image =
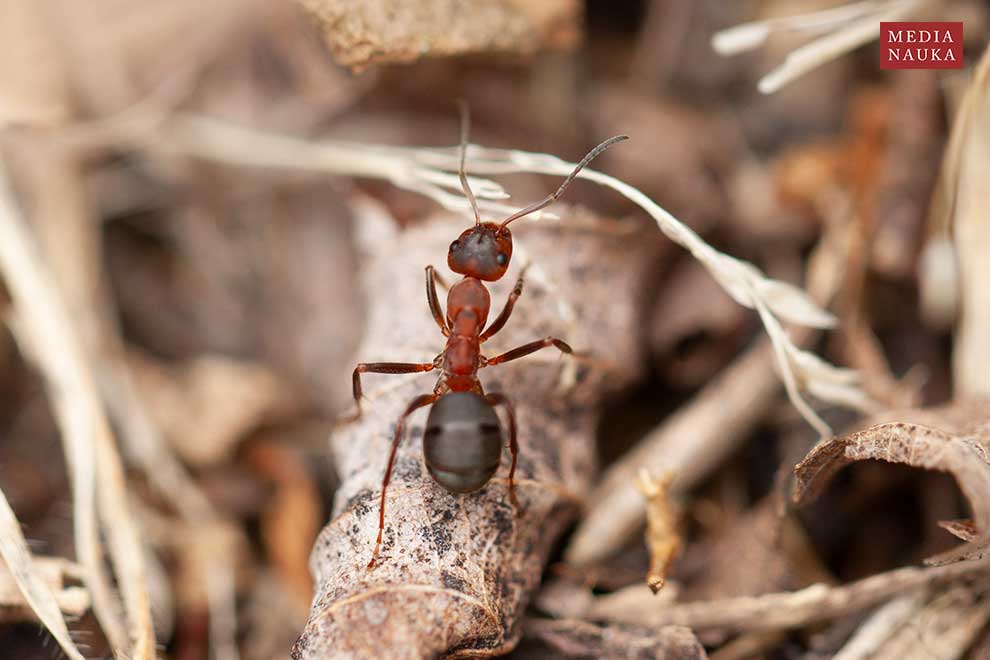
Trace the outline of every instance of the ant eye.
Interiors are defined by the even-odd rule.
[[[460,241],[456,240],[450,244],[449,249],[452,251],[456,250],[459,246],[459,242]]]
[[[503,266],[507,264],[508,260],[508,256],[503,252],[499,252],[496,257],[496,261],[498,265]]]

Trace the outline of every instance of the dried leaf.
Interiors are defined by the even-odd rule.
[[[421,414],[410,419],[408,435],[399,450],[388,499],[382,554],[375,570],[367,570],[378,527],[378,498],[392,430],[399,413],[415,395],[432,390],[434,379],[403,376],[369,378],[364,389],[369,396],[363,420],[336,433],[332,441],[343,482],[336,496],[335,517],[321,533],[310,560],[318,584],[309,623],[294,650],[294,658],[318,658],[347,652],[372,657],[400,649],[410,658],[440,654],[483,656],[506,652],[519,640],[518,620],[536,584],[553,541],[574,514],[594,472],[593,442],[597,402],[605,390],[622,386],[641,364],[638,340],[627,331],[636,324],[638,283],[652,242],[649,233],[639,240],[570,226],[566,220],[560,224],[532,223],[514,231],[517,248],[522,245],[545,276],[542,282],[529,281],[507,328],[485,347],[493,355],[534,338],[557,334],[617,369],[610,374],[585,366],[574,388],[562,392],[558,386],[562,359],[546,353],[480,373],[487,392],[505,392],[516,405],[520,447],[516,486],[523,509],[517,518],[506,494],[507,451],[495,479],[479,492],[455,497],[433,482],[423,467],[421,455]],[[442,263],[448,243],[465,227],[465,220],[444,218],[379,243],[366,282],[371,304],[368,334],[358,359],[405,360],[432,359],[442,343],[427,307],[421,276],[425,265]],[[517,271],[512,271],[492,288],[495,307],[507,295]],[[560,299],[573,305],[577,326],[569,331],[558,313]],[[563,218],[574,218],[574,212],[557,210]]]
[[[984,556],[990,543],[990,426],[986,413],[986,401],[973,401],[924,410],[910,410],[890,412],[873,419],[865,430],[828,440],[816,446],[796,468],[797,481],[794,496],[796,502],[803,503],[815,499],[840,469],[853,462],[863,460],[881,460],[931,470],[947,472],[955,478],[972,511],[977,535],[964,545],[928,560],[929,564],[942,564],[961,559]],[[882,419],[900,421],[878,423]]]

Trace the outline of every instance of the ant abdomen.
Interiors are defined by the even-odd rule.
[[[493,407],[484,397],[473,392],[451,392],[436,401],[429,413],[423,440],[423,446],[426,466],[435,480],[448,491],[455,493],[468,493],[482,488],[491,478],[499,466],[502,441],[501,425]]]

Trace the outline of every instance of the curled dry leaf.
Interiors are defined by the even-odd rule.
[[[952,533],[968,541],[964,545],[927,560],[932,564],[942,564],[961,559],[986,556],[990,542],[990,419],[987,415],[987,401],[969,401],[926,410],[909,410],[885,413],[882,417],[875,417],[865,430],[828,440],[816,446],[796,468],[795,500],[800,503],[815,499],[840,469],[856,461],[879,460],[949,473],[954,478],[970,506],[974,519],[972,524],[945,523]]]
[[[515,0],[494,3],[478,1],[422,0],[398,3],[387,0],[300,0],[300,4],[315,18],[333,55],[340,64],[359,70],[371,63],[411,62],[425,56],[446,56],[469,53],[506,52],[529,54],[544,46],[560,48],[574,46],[580,35],[580,4],[575,0],[553,0],[537,3]]]
[[[575,513],[594,473],[594,438],[598,402],[605,392],[629,382],[642,363],[639,338],[629,329],[638,326],[640,282],[653,247],[652,233],[631,237],[570,223],[576,213],[558,209],[563,222],[522,224],[513,234],[544,277],[530,279],[507,327],[486,346],[486,354],[497,354],[537,337],[559,335],[613,370],[581,363],[576,384],[566,391],[559,388],[563,359],[547,351],[479,374],[487,392],[504,392],[516,406],[520,448],[516,480],[521,509],[517,517],[506,492],[509,457],[505,451],[496,477],[481,491],[462,496],[451,495],[432,480],[424,468],[421,447],[423,411],[413,416],[398,454],[388,496],[382,553],[374,570],[366,570],[377,532],[380,488],[396,418],[414,396],[432,391],[435,377],[401,376],[367,378],[364,418],[336,432],[331,441],[342,482],[336,496],[334,517],[321,533],[310,559],[317,584],[310,620],[294,649],[294,658],[318,658],[349,653],[354,657],[380,657],[386,648],[392,657],[477,656],[500,654],[515,646],[520,634],[518,623],[555,539]],[[443,340],[429,313],[423,283],[424,266],[443,264],[449,242],[465,228],[465,219],[444,217],[378,242],[365,282],[371,297],[367,336],[357,358],[361,360],[432,360]],[[522,264],[514,262],[508,275],[493,285],[493,307],[504,301]],[[573,307],[579,328],[569,330],[558,312],[564,300]],[[445,280],[454,281],[450,272],[441,268]]]

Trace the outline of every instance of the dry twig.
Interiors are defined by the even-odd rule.
[[[899,629],[912,619],[924,605],[928,595],[923,588],[892,599],[874,611],[836,655],[834,660],[867,660],[875,655],[884,643]]]
[[[768,594],[680,604],[657,606],[649,589],[644,586],[631,587],[595,599],[588,616],[594,620],[621,622],[642,625],[684,625],[696,629],[767,630],[798,627],[864,609],[906,591],[967,576],[986,573],[990,566],[988,560],[971,560],[938,567],[919,568],[913,567],[898,569],[839,586],[816,584],[794,592]]]
[[[664,586],[668,570],[680,549],[682,544],[677,528],[677,516],[671,504],[669,491],[674,475],[667,473],[656,479],[652,478],[647,470],[643,469],[638,476],[637,487],[647,501],[647,533],[646,540],[650,555],[650,567],[646,577],[646,583],[655,594]]]

